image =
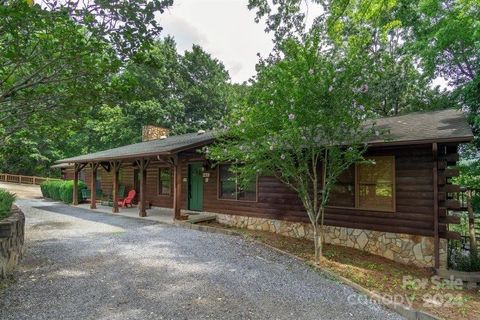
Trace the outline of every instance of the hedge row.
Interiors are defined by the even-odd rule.
[[[73,187],[74,183],[73,180],[47,180],[40,185],[43,197],[48,198],[59,201],[63,201],[63,202],[68,204],[72,203],[73,199]],[[87,188],[83,181],[78,181],[78,199],[81,199],[81,190]]]
[[[11,211],[11,207],[13,203],[15,200],[15,195],[3,189],[0,189],[0,220],[10,215]]]

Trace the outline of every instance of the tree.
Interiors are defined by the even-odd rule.
[[[480,130],[480,81],[479,77],[480,63],[480,35],[478,31],[479,27],[480,6],[477,0],[436,0],[420,1],[402,0],[387,2],[381,0],[364,2],[336,0],[331,0],[328,6],[330,14],[328,20],[329,30],[333,33],[348,30],[352,23],[346,25],[345,20],[354,22],[355,25],[371,25],[381,30],[384,35],[393,32],[401,32],[404,51],[412,55],[421,71],[428,80],[443,78],[451,87],[447,94],[450,100],[450,104],[467,111],[468,117],[474,131],[477,149],[480,144],[478,137]]]
[[[409,30],[402,27],[402,23],[398,20],[399,16],[406,16],[404,7],[400,5],[392,7],[391,2],[373,1],[348,1],[292,0],[273,2],[262,0],[249,0],[249,8],[256,11],[258,21],[265,18],[267,22],[267,32],[273,32],[277,45],[283,37],[294,35],[296,39],[302,39],[311,32],[320,32],[325,42],[330,46],[344,55],[353,57],[357,60],[363,60],[365,71],[366,80],[369,84],[369,100],[366,106],[372,116],[392,116],[413,111],[439,109],[449,106],[449,99],[436,88],[432,89],[429,85],[431,78],[418,68],[418,56],[405,46],[405,40],[408,35]],[[312,23],[308,25],[306,19],[312,6],[318,6],[323,5],[323,10],[321,14],[311,19]]]
[[[350,166],[363,159],[362,155],[366,148],[365,142],[374,129],[364,127],[364,109],[361,104],[367,89],[361,78],[360,66],[329,52],[327,48],[322,48],[318,36],[310,36],[303,42],[292,39],[285,40],[280,47],[282,59],[260,66],[256,81],[249,90],[247,103],[235,109],[229,118],[217,142],[205,151],[208,157],[217,162],[228,161],[233,163],[233,169],[243,186],[257,175],[272,175],[295,190],[303,204],[313,228],[315,248],[315,258],[318,263],[322,254],[323,231],[325,211],[325,207],[328,203],[330,192],[338,176]]]
[[[25,127],[33,121],[50,121],[48,112],[54,110],[65,113],[66,118],[72,115],[69,111],[89,103],[97,101],[99,90],[96,86],[116,63],[116,59],[106,44],[95,39],[89,39],[84,30],[77,25],[63,13],[46,11],[36,6],[31,7],[22,2],[14,2],[13,4],[0,7],[0,44],[2,51],[0,58],[0,131],[3,139],[0,145],[13,133]]]
[[[112,104],[113,98],[112,82],[122,68],[138,51],[151,45],[162,29],[155,22],[155,15],[171,4],[172,0],[99,1],[95,0],[77,1],[44,1],[6,0],[0,6],[0,123],[0,171],[27,174],[50,174],[49,167],[55,159],[84,152],[96,141],[101,141],[100,147],[127,141],[125,130],[114,133],[110,142],[106,142],[98,128],[93,128],[97,116],[105,120],[103,129],[107,128],[108,121],[113,122],[112,115],[120,124],[126,121]]]
[[[71,144],[85,146],[80,150],[71,149],[74,154],[103,150],[140,141],[142,125],[150,124],[168,128],[172,134],[194,132],[200,129],[211,129],[220,122],[229,109],[235,98],[231,94],[232,90],[229,80],[228,72],[224,69],[223,64],[206,53],[199,46],[194,46],[191,51],[186,51],[184,55],[178,54],[174,39],[168,37],[157,41],[153,46],[140,51],[128,62],[123,70],[112,78],[109,84],[104,87],[107,92],[103,105],[93,108],[86,116],[84,124],[72,138]]]
[[[138,52],[139,49],[151,46],[161,33],[162,27],[157,24],[156,15],[164,13],[165,9],[174,4],[172,0],[111,0],[107,1],[93,0],[65,0],[61,1],[53,0],[29,0],[30,3],[37,3],[38,6],[48,11],[64,13],[78,25],[82,26],[88,33],[93,38],[99,39],[111,45],[115,50],[117,55],[122,61],[126,61]],[[10,0],[11,3],[18,3],[18,0]]]
[[[480,3],[475,0],[444,0],[440,1],[426,1],[419,4],[411,4],[410,11],[414,14],[415,20],[403,18],[402,22],[405,27],[411,29],[411,36],[408,40],[409,46],[421,57],[421,65],[431,77],[443,77],[453,89],[451,95],[457,107],[467,111],[469,120],[475,135],[475,142],[477,151],[480,145],[480,35],[478,31],[480,27]]]
[[[208,54],[200,47],[196,45],[182,55],[178,53],[174,39],[168,37],[156,42],[154,46],[137,54],[118,77],[113,81],[113,89],[117,99],[116,104],[122,109],[125,116],[131,119],[130,125],[138,133],[143,125],[151,124],[169,128],[173,134],[192,132],[202,129],[211,129],[218,124],[227,112],[231,103],[231,86],[229,82],[229,76],[222,63]]]
[[[138,53],[127,65],[124,71],[114,80],[114,94],[118,95],[116,103],[123,111],[126,116],[132,119],[130,125],[136,132],[135,136],[138,140],[142,125],[149,124],[171,128],[173,133],[180,133],[184,130],[182,122],[185,111],[185,106],[182,97],[182,87],[184,81],[181,74],[181,62],[174,39],[169,37],[163,40],[158,41],[151,47]]]
[[[2,52],[0,59],[0,124],[1,146],[11,134],[25,127],[35,119],[38,123],[46,120],[42,116],[49,112],[60,112],[68,118],[81,108],[98,105],[103,98],[103,84],[108,82],[109,77],[118,71],[122,61],[126,61],[141,47],[150,44],[161,29],[155,22],[155,13],[163,11],[173,1],[71,1],[42,1],[36,4],[32,1],[13,0],[5,1],[0,7],[0,48]]]
[[[229,75],[224,66],[221,62],[213,58],[198,45],[194,45],[190,51],[186,51],[181,58],[183,84],[182,93],[182,100],[185,105],[185,117],[184,122],[188,130],[209,129],[219,124],[221,120],[229,111],[229,106],[232,93]]]

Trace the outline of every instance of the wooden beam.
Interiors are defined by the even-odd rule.
[[[91,187],[90,185],[91,191],[91,201],[90,208],[92,209],[96,209],[96,192],[97,176],[97,172],[99,165],[99,163],[92,163],[90,164],[91,168]]]
[[[459,176],[459,170],[457,169],[445,169],[445,171],[444,172],[446,177],[455,177]]]
[[[121,161],[111,161],[110,163],[110,167],[112,170],[113,179],[112,192],[112,203],[113,201],[112,207],[112,211],[113,213],[117,213],[119,212],[118,203],[118,187],[119,173],[121,165]]]
[[[72,203],[74,205],[78,205],[78,185],[79,171],[81,171],[77,169],[79,169],[79,164],[75,163],[74,166],[74,182],[73,186]]]
[[[78,171],[79,172],[84,169],[87,165],[89,163],[83,163],[79,164],[77,169]]]
[[[449,185],[445,185],[445,192],[450,193],[457,193],[461,191],[461,190],[459,185],[447,184]]]
[[[451,215],[443,217],[441,217],[439,219],[439,223],[448,224],[459,224],[461,221],[460,217]]]
[[[459,201],[454,199],[449,199],[445,201],[445,206],[448,208],[446,209],[457,210],[461,209]]]
[[[441,234],[442,239],[443,238],[451,240],[461,240],[462,238],[460,234],[456,232],[452,231],[447,231]]]
[[[439,207],[438,210],[439,216],[442,217],[446,217],[448,212],[447,213],[447,209],[444,207]]]
[[[439,242],[439,226],[438,193],[438,163],[437,165],[438,157],[438,147],[437,143],[432,143],[433,167],[433,187],[434,197],[433,210],[434,232],[434,265],[437,270],[440,266]]]
[[[448,181],[447,180],[447,176],[446,178],[445,174],[443,170],[438,170],[438,166],[437,169],[437,184],[438,186],[442,186],[446,185]]]
[[[446,161],[438,161],[437,164],[439,170],[447,169],[448,165]]]
[[[440,192],[439,190],[438,195],[438,200],[441,201],[445,201],[447,199],[446,194],[445,192]]]
[[[445,156],[446,160],[449,162],[455,163],[459,161],[459,154],[457,153],[450,153]]]
[[[139,216],[144,218],[147,214],[146,213],[146,201],[145,197],[146,189],[146,177],[147,169],[150,163],[150,159],[141,159],[136,161],[138,167],[140,171],[141,180],[140,182],[140,186],[139,207]]]
[[[174,215],[174,219],[176,219],[177,220],[181,218],[181,210],[182,184],[181,171],[180,160],[179,162],[177,157],[176,160],[174,164],[173,163],[174,177],[174,197],[173,201]]]
[[[103,162],[99,164],[104,168],[104,169],[106,172],[110,172],[111,168],[110,167],[110,163],[105,163]]]

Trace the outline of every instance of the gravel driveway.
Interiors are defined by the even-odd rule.
[[[27,249],[26,256],[15,275],[16,280],[0,292],[0,319],[236,319],[401,319],[398,315],[375,305],[352,304],[347,301],[355,301],[355,293],[351,288],[328,279],[292,258],[284,256],[238,237],[207,233],[136,219],[95,212],[37,199],[17,201],[27,217]]]

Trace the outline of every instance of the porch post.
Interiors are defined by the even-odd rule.
[[[120,166],[121,166],[121,162],[119,161],[113,161],[109,163],[112,169],[113,176],[112,197],[113,204],[112,205],[112,211],[113,213],[117,213],[119,212],[118,203],[118,182]]]
[[[75,163],[74,166],[74,182],[73,187],[72,204],[74,205],[78,205],[78,186],[79,170],[79,166],[81,166],[77,163]]]
[[[90,185],[91,191],[91,201],[90,208],[92,209],[96,209],[96,193],[97,175],[97,171],[99,164],[97,163],[91,163],[91,187]]]
[[[174,196],[173,203],[174,215],[174,219],[178,220],[181,216],[181,186],[182,188],[181,171],[180,164],[178,160],[178,158],[176,158],[173,166],[174,176]]]
[[[437,143],[432,143],[433,163],[433,185],[434,201],[433,205],[434,225],[434,265],[437,270],[440,266],[439,249],[439,232],[438,199],[438,147]]]
[[[146,159],[140,159],[142,160],[137,160],[137,164],[139,168],[141,176],[140,186],[139,205],[139,216],[144,218],[147,214],[146,213],[145,195],[146,189],[146,171],[149,164],[150,160]]]

